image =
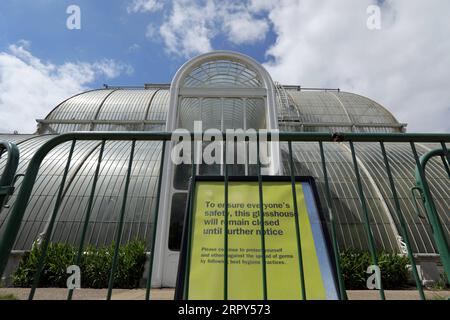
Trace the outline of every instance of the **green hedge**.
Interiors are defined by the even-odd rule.
[[[146,259],[145,244],[141,241],[133,241],[119,248],[119,257],[114,282],[114,288],[137,288],[143,273]],[[95,248],[91,246],[86,248],[80,265],[81,273],[81,284],[83,288],[107,288],[114,249],[114,245],[106,247]],[[61,243],[53,243],[49,245],[46,262],[39,283],[39,287],[66,287],[66,282],[69,275],[65,272],[68,265],[74,265],[77,249],[73,246]],[[349,250],[341,253],[341,263],[346,289],[367,289],[366,284],[368,276],[366,272],[367,268],[371,263],[370,253]],[[381,252],[378,255],[384,289],[399,289],[407,286],[408,274],[408,261],[407,257]],[[36,246],[31,251],[25,254],[13,276],[13,285],[19,287],[31,287],[40,251]]]
[[[369,275],[366,273],[368,266],[372,264],[371,256],[369,252],[363,252],[348,250],[340,253],[342,270],[346,289],[367,289],[366,282]],[[409,262],[408,257],[390,253],[380,252],[378,256],[379,263],[378,264],[380,268],[383,287],[385,289],[399,289],[407,287],[408,278],[409,272],[407,266]]]
[[[86,248],[80,264],[81,274],[81,286],[84,288],[104,288],[108,287],[109,276],[114,252],[114,245],[98,248],[91,246]],[[135,288],[139,286],[139,282],[142,276],[146,259],[145,246],[144,242],[140,241],[133,241],[119,248],[118,262],[114,279],[114,288]],[[39,284],[40,287],[66,287],[66,282],[69,275],[66,272],[67,266],[75,264],[77,248],[68,244],[58,243],[51,243],[48,248],[47,256]],[[25,254],[13,276],[13,285],[19,287],[31,287],[37,266],[37,263],[41,250],[35,246],[31,251]]]

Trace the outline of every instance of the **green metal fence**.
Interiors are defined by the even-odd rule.
[[[15,176],[19,161],[19,151],[16,145],[10,142],[0,141],[0,160],[3,156],[7,157],[6,164],[4,169],[0,176],[0,213],[3,207],[3,206],[6,201],[7,197],[11,195],[14,191]]]
[[[319,144],[325,188],[326,201],[332,246],[334,253],[340,300],[347,298],[341,269],[331,197],[324,147],[324,143],[349,142],[360,204],[363,215],[363,221],[373,265],[378,265],[378,259],[359,167],[355,148],[355,144],[367,142],[378,143],[383,156],[384,164],[395,206],[395,212],[400,223],[400,232],[406,245],[408,255],[417,289],[421,298],[425,299],[422,283],[418,273],[407,230],[405,219],[402,213],[386,149],[384,143],[397,142],[409,143],[416,163],[417,190],[419,190],[426,210],[428,221],[432,228],[434,239],[447,275],[447,279],[450,283],[450,262],[448,246],[433,200],[426,178],[426,164],[431,157],[440,156],[450,180],[450,159],[446,144],[450,142],[450,134],[399,134],[345,133],[338,134],[322,133],[300,133],[286,132],[275,135],[281,142],[287,142],[289,151],[289,161],[295,218],[298,222],[298,211],[296,203],[294,166],[292,142],[315,142]],[[121,238],[136,141],[163,141],[162,157],[166,148],[172,137],[171,132],[79,132],[60,135],[46,142],[34,155],[29,164],[14,206],[4,227],[0,241],[0,276],[3,273],[18,233],[42,162],[48,153],[59,145],[70,142],[71,144],[65,168],[60,183],[54,207],[41,245],[42,249],[29,298],[33,299],[40,279],[55,223],[61,205],[64,189],[74,150],[78,141],[101,141],[100,147],[86,212],[85,212],[81,236],[76,257],[76,265],[80,263],[85,245],[86,232],[92,211],[98,178],[106,141],[131,141],[131,148],[129,157],[123,197],[120,213],[114,254],[111,262],[107,299],[111,299],[114,276],[117,270],[119,245]],[[12,192],[19,154],[16,146],[10,143],[0,142],[1,150],[6,150],[8,161],[0,180],[0,203]],[[145,298],[150,300],[150,293],[156,231],[161,191],[162,173],[166,164],[161,160],[152,234],[153,240],[150,247],[150,262],[148,271]],[[228,236],[225,232],[224,243],[225,254],[224,273],[224,299],[228,299]],[[419,157],[414,144],[425,143],[440,143],[441,148]],[[263,210],[264,197],[262,188],[261,163],[259,156],[259,142],[257,160],[260,210]],[[225,231],[228,227],[228,170],[226,164],[224,168],[225,204]],[[297,229],[297,244],[299,255],[299,271],[303,289],[306,280],[303,273],[300,237]],[[264,298],[267,296],[265,253],[262,258]],[[265,234],[261,231],[261,249],[265,252]],[[195,183],[196,167],[192,166],[191,183]],[[264,230],[264,215],[260,212],[261,230]],[[382,284],[379,293],[381,299],[386,299]],[[73,290],[69,290],[67,299],[72,299]],[[300,298],[307,299],[304,289]],[[272,140],[270,132],[267,139]]]
[[[444,142],[441,142],[442,149],[435,149],[425,154],[419,159],[415,150],[414,143],[411,143],[411,147],[415,155],[416,167],[416,173],[415,171],[417,187],[421,193],[424,205],[426,209],[428,222],[431,226],[435,242],[444,266],[445,272],[450,284],[450,256],[449,247],[438,215],[436,209],[432,195],[426,179],[426,166],[429,160],[434,157],[440,157],[450,180],[450,171],[449,167],[450,161],[450,156],[448,151]]]

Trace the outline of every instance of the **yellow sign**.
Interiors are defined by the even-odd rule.
[[[263,299],[263,284],[261,246],[261,233],[258,182],[248,181],[229,181],[228,229],[228,299]],[[216,181],[197,181],[194,198],[188,299],[223,299],[224,295],[224,183]],[[267,299],[301,299],[301,287],[296,230],[291,183],[287,181],[264,181],[263,188],[266,259]],[[314,199],[309,184],[297,182],[296,189],[306,294],[307,299],[319,299],[336,298],[334,284],[326,283],[333,279],[328,257],[323,255],[327,250],[321,229],[319,216],[310,215],[309,210],[318,215],[315,204],[307,203]],[[315,225],[313,229],[311,222],[311,217]]]

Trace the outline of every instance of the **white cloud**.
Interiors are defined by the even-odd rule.
[[[155,25],[151,24],[150,23],[147,27],[146,31],[145,36],[150,39],[157,39],[159,36],[159,31]]]
[[[397,0],[385,1],[381,9],[381,31],[371,31],[366,28],[367,15],[366,8],[377,1],[363,0],[323,1],[310,0],[294,1],[285,0],[277,2],[277,6],[268,9],[269,18],[276,34],[276,42],[267,52],[271,59],[265,65],[274,79],[289,84],[301,84],[307,86],[339,87],[347,91],[363,94],[379,102],[393,112],[399,121],[409,123],[408,131],[450,132],[450,91],[448,87],[450,80],[450,42],[448,38],[450,31],[450,22],[447,15],[450,10],[450,1],[444,0],[427,1]]]
[[[123,73],[130,75],[134,72],[134,68],[130,65],[118,62],[116,62],[112,59],[102,59],[96,62],[95,62],[90,65],[93,69],[94,70],[100,74],[104,74],[106,77],[111,79],[119,76]]]
[[[249,9],[243,6],[239,6],[235,12],[225,11],[222,16],[224,29],[227,34],[230,41],[235,44],[251,44],[260,41],[264,39],[269,29],[269,23],[264,19],[256,19],[249,10]]]
[[[384,105],[402,122],[408,122],[408,131],[450,131],[450,91],[447,87],[450,82],[450,43],[448,36],[450,32],[450,21],[447,16],[450,11],[450,0],[421,1],[417,0],[385,0],[381,6],[381,30],[371,30],[367,28],[368,6],[382,1],[374,0],[346,0],[338,1],[292,0],[198,1],[174,0],[171,6],[166,6],[162,26],[150,24],[147,30],[147,38],[162,40],[168,53],[188,57],[213,50],[212,41],[222,35],[231,43],[237,45],[250,44],[263,40],[271,29],[274,33],[276,41],[266,52],[268,59],[265,65],[275,80],[288,84],[301,84],[305,86],[336,87],[370,97]]]
[[[78,62],[68,62],[61,65],[57,65],[47,62],[43,62],[29,51],[29,43],[22,41],[8,47],[8,51],[0,53],[0,133],[7,133],[17,130],[21,133],[33,133],[36,129],[36,124],[33,119],[42,118],[60,102],[70,96],[88,89],[88,85],[99,77],[104,77],[109,79],[117,77],[123,72],[128,73],[132,72],[132,67],[109,59],[103,59],[94,63]]]
[[[164,5],[162,1],[156,0],[133,0],[127,7],[127,9],[128,13],[145,12],[153,12],[158,11],[162,9]]]
[[[171,54],[187,57],[206,52],[211,51],[213,47],[212,40],[219,35],[225,35],[228,41],[234,44],[249,44],[264,40],[269,27],[267,19],[257,16],[258,12],[267,8],[267,5],[253,5],[253,2],[245,1],[241,2],[231,1],[222,1],[214,0],[201,2],[184,0],[174,0],[170,9],[166,14],[165,19],[161,26],[157,29],[153,24],[149,24],[146,34],[148,38],[155,39],[162,39],[167,52]]]
[[[210,40],[214,35],[214,28],[215,6],[213,2],[206,2],[204,6],[186,1],[174,1],[172,9],[168,18],[161,26],[159,31],[168,52],[175,54],[187,56],[212,50]]]
[[[141,48],[141,46],[139,44],[135,43],[132,44],[132,45],[128,47],[128,52],[131,53],[139,51]]]
[[[272,9],[278,5],[278,1],[270,0],[250,0],[249,7],[250,11],[257,13],[265,11],[268,11]]]

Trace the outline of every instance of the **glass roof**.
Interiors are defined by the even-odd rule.
[[[362,216],[350,152],[337,143],[325,143],[324,145],[333,203],[332,207],[336,218],[338,237],[340,248],[367,248]],[[88,237],[89,244],[104,245],[112,242],[117,228],[130,147],[130,141],[106,142],[104,157],[101,166]],[[131,177],[123,242],[139,237],[150,243],[152,219],[161,151],[161,142],[137,142]],[[356,143],[356,153],[368,172],[361,171],[363,185],[376,244],[379,249],[397,251],[396,238],[389,218],[390,214],[398,228],[398,221],[395,214],[392,196],[386,176],[378,143]],[[75,243],[79,236],[98,154],[100,141],[77,141],[53,240]],[[27,250],[44,229],[53,205],[71,143],[66,143],[57,147],[44,159],[14,249]],[[414,183],[414,165],[409,144],[387,142],[386,147],[402,210],[408,225],[408,230],[414,252],[425,253],[436,253],[429,224],[416,217],[410,190]],[[314,176],[317,180],[318,190],[324,210],[325,197],[318,142],[294,142],[296,175]],[[445,172],[438,160],[431,160],[427,168],[427,177],[445,233],[450,234],[450,219],[447,214],[450,209],[450,186],[447,182]],[[31,158],[39,147],[54,136],[0,135],[0,140],[11,140],[17,142],[21,155],[17,173],[24,173]],[[285,144],[281,144],[285,174],[289,173]],[[419,155],[437,146],[417,144]],[[0,228],[11,211],[5,207],[0,216]],[[6,157],[0,158],[0,171],[4,168]],[[7,203],[12,206],[15,200],[16,192]],[[21,178],[15,187],[20,188]]]
[[[122,201],[124,185],[131,142],[127,141],[114,141],[106,143],[94,201],[87,239],[88,243],[96,246],[110,244],[115,238]],[[162,142],[151,141],[136,143],[129,190],[122,243],[137,238],[143,239],[149,245],[153,209],[160,164]],[[52,240],[59,242],[75,243],[80,236],[82,223],[86,208],[101,142],[95,141],[77,141],[70,167],[61,205]],[[58,146],[47,155],[41,166],[14,248],[18,250],[28,250],[39,235],[44,229],[53,208],[59,185],[58,181],[62,176],[70,147],[70,142]],[[31,158],[39,147],[54,135],[36,136],[18,143],[21,155],[17,174],[24,173]],[[10,208],[3,209],[0,216],[0,229],[8,217],[17,195],[17,191],[9,200]],[[0,173],[4,167],[5,156],[0,161]],[[9,140],[9,136],[0,135],[0,140]],[[19,179],[15,186],[19,189],[23,179]]]
[[[104,102],[99,110],[96,118],[100,120],[140,120],[145,119],[148,107],[156,91],[157,90],[116,90],[110,94],[110,96]]]
[[[316,90],[312,91],[287,88],[284,94],[286,97],[283,104],[281,96],[278,100],[279,104],[279,118],[280,130],[297,131],[334,132],[402,132],[403,127],[388,110],[371,99],[351,93],[344,92],[336,90]],[[283,95],[283,90],[277,90],[277,96]],[[290,125],[291,129],[287,129]]]
[[[155,85],[147,89],[133,89],[123,88],[94,90],[77,95],[65,101],[55,108],[40,125],[39,133],[61,133],[73,131],[110,131],[125,130],[130,131],[153,130],[164,130],[169,106],[169,90],[167,86],[160,86]],[[298,90],[291,87],[282,87],[277,89],[277,111],[280,130],[289,131],[338,132],[402,132],[403,127],[388,110],[371,99],[351,93],[334,90]],[[185,85],[192,86],[229,87],[246,85],[256,87],[261,87],[261,80],[254,77],[257,74],[237,62],[220,61],[208,62],[195,68],[187,79]],[[210,76],[211,68],[219,68],[218,73]]]
[[[201,64],[189,73],[182,84],[183,87],[214,88],[258,88],[263,87],[262,82],[257,73],[246,66],[238,62],[227,60],[213,60]]]

